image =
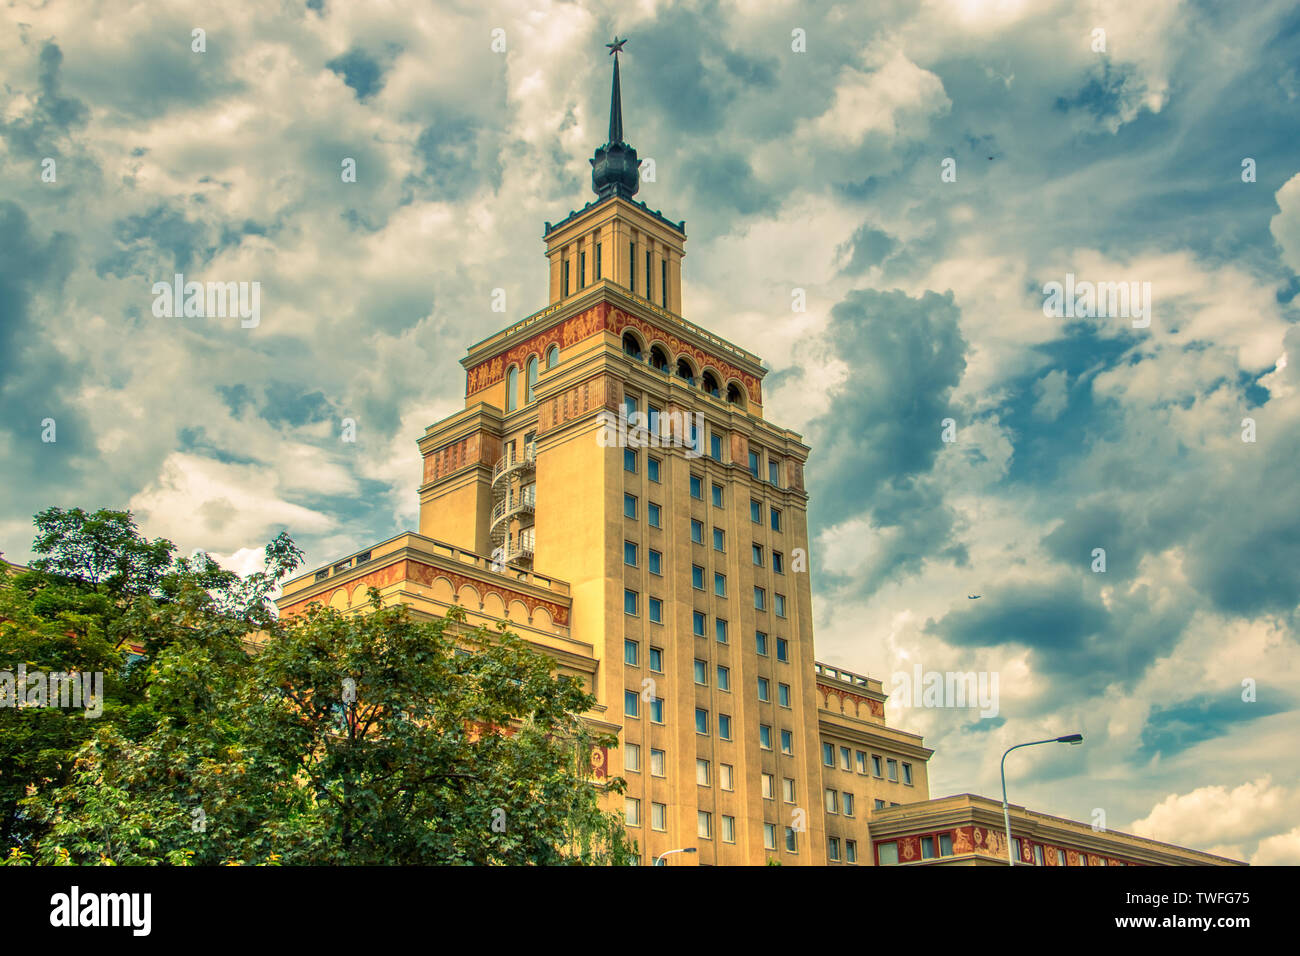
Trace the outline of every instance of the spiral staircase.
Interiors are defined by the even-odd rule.
[[[534,548],[535,484],[536,442],[528,442],[520,453],[514,444],[508,445],[506,452],[494,465],[491,486],[493,504],[490,523],[490,535],[494,559],[508,565],[531,567]]]

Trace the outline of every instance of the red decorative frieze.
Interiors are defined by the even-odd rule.
[[[288,617],[301,612],[312,603],[328,604],[339,591],[354,595],[359,587],[364,591],[372,586],[381,590],[396,583],[408,581],[430,587],[438,577],[447,578],[456,595],[465,584],[473,586],[480,596],[480,601],[489,594],[496,594],[507,609],[511,601],[518,600],[524,604],[530,616],[540,607],[547,610],[555,624],[567,626],[569,622],[569,608],[558,603],[539,599],[529,594],[502,586],[494,581],[473,577],[406,559],[372,571],[326,593],[300,601],[281,609],[281,617]]]
[[[884,707],[883,702],[819,682],[817,686],[819,691],[824,695],[827,709],[832,709],[829,700],[831,695],[837,696],[840,700],[839,712],[846,713],[846,702],[852,702],[854,707],[853,714],[858,717],[862,716],[862,707],[865,705],[870,716],[884,720]]]
[[[699,348],[658,325],[602,302],[567,320],[533,336],[497,355],[479,362],[467,371],[466,396],[472,395],[502,381],[508,368],[513,365],[524,371],[529,356],[536,355],[540,360],[553,344],[565,348],[604,332],[610,332],[621,338],[624,331],[630,328],[638,333],[648,348],[654,342],[664,343],[674,361],[680,356],[689,356],[701,374],[706,369],[711,369],[719,376],[725,390],[726,383],[735,380],[743,385],[752,403],[762,405],[760,380],[720,357]]]
[[[468,466],[491,465],[501,456],[501,441],[494,436],[478,432],[430,452],[424,459],[424,483],[431,482],[463,469]]]

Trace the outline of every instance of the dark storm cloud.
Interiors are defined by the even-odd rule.
[[[1154,758],[1169,759],[1205,741],[1233,733],[1242,725],[1283,711],[1293,704],[1288,694],[1283,700],[1263,699],[1250,703],[1242,701],[1242,689],[1238,686],[1228,686],[1219,694],[1204,694],[1168,705],[1154,704],[1140,735],[1140,744],[1134,755],[1135,762],[1144,763]]]
[[[843,270],[846,274],[857,275],[872,267],[880,264],[897,246],[897,242],[886,233],[865,223],[855,233],[850,241],[851,255],[850,260]]]
[[[359,48],[355,47],[325,63],[326,68],[343,78],[346,85],[353,89],[358,100],[363,102],[382,89],[384,82],[384,68],[378,60]]]
[[[874,573],[858,579],[854,585],[867,594],[884,580],[917,572],[926,559],[938,558],[965,563],[966,549],[952,537],[954,517],[929,473],[941,447],[942,419],[953,416],[949,399],[965,367],[965,342],[959,328],[959,313],[951,296],[927,292],[916,300],[899,291],[859,290],[832,308],[825,342],[849,367],[849,377],[829,397],[830,412],[813,421],[808,429],[819,452],[818,468],[810,473],[813,535],[857,515],[867,515],[877,529],[894,532],[881,541]],[[835,568],[821,568],[831,579],[839,576]]]
[[[73,130],[84,125],[88,114],[88,108],[79,99],[61,94],[60,68],[64,57],[57,44],[48,41],[42,48],[38,61],[38,74],[34,108],[27,114],[7,123],[0,117],[0,138],[6,141],[9,151],[17,157],[25,157],[34,164],[45,156],[60,158],[59,141]]]
[[[206,262],[216,250],[209,242],[207,226],[186,217],[181,211],[162,203],[142,214],[128,216],[112,225],[115,250],[101,258],[96,267],[98,275],[122,278],[139,274],[153,281],[169,279],[177,271],[183,273]]]
[[[500,174],[499,152],[495,147],[495,137],[469,116],[448,115],[422,129],[416,144],[417,155],[423,162],[423,174],[416,184],[422,196],[451,201],[463,200],[485,182],[497,179]]]

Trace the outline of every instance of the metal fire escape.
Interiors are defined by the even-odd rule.
[[[493,467],[492,486],[493,505],[490,528],[490,539],[493,546],[493,559],[505,564],[531,567],[534,549],[535,475],[536,441],[523,444],[523,452],[517,452],[515,443],[506,446],[506,452]]]

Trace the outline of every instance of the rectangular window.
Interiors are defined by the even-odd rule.
[[[562,294],[565,298],[570,294],[570,261],[566,259],[563,264],[563,290]]]
[[[650,573],[657,575],[662,575],[662,553],[656,550],[648,549],[648,569]]]
[[[756,566],[763,567],[763,547],[757,544],[752,544],[752,563]]]
[[[748,453],[748,466],[752,477],[759,478],[759,473],[760,455],[758,451],[751,449]]]
[[[701,685],[707,685],[708,666],[706,661],[696,659],[694,662],[694,683]]]
[[[830,767],[834,767],[834,745],[827,742],[822,742],[822,758],[825,766]]]
[[[828,814],[838,814],[839,810],[838,793],[834,788],[825,788],[825,809]]]
[[[624,556],[624,561],[625,565],[636,568],[638,564],[638,545],[629,541],[625,541]]]
[[[725,534],[723,530],[715,527],[713,530],[713,546],[716,551],[721,552],[725,552]]]
[[[1033,848],[1035,865],[1040,866],[1044,866],[1045,862],[1044,847],[1040,844],[1036,844]]]
[[[790,756],[793,752],[793,735],[791,731],[787,730],[781,730],[781,745],[782,753]]]
[[[640,745],[629,743],[624,745],[624,770],[630,772],[639,772],[641,768],[640,765]]]
[[[637,452],[631,449],[624,449],[624,471],[635,474],[637,471]]]
[[[828,860],[838,862],[840,859],[840,840],[836,837],[828,837]]]
[[[735,820],[734,816],[725,815],[721,815],[721,838],[724,843],[734,844],[736,840]]]
[[[697,785],[707,787],[711,785],[710,780],[710,764],[707,759],[697,758]]]
[[[647,473],[649,480],[656,483],[660,483],[660,470],[661,462],[659,458],[647,457]]]
[[[775,799],[774,784],[774,775],[767,773],[761,773],[762,795],[764,799]]]
[[[709,725],[708,710],[701,708],[695,708],[695,726],[697,734],[707,734],[709,730]]]
[[[712,486],[712,503],[714,507],[723,507],[723,487],[714,483]]]
[[[638,692],[631,690],[625,690],[625,716],[630,717],[639,717],[639,696]]]
[[[720,691],[730,691],[729,674],[729,668],[723,665],[717,665],[717,686]]]
[[[579,289],[585,288],[586,278],[586,253],[584,251],[579,253],[579,263],[578,267],[579,277]]]
[[[721,790],[726,791],[734,791],[734,769],[732,765],[726,764],[719,764],[719,785]]]
[[[906,762],[902,764],[903,774],[903,780],[904,784],[911,786],[913,782],[912,779],[912,765]]]
[[[651,705],[650,710],[651,721],[654,723],[663,724],[663,698],[653,697],[650,702]]]
[[[666,805],[661,803],[652,803],[652,812],[651,825],[653,830],[662,832],[667,830],[666,821]]]
[[[889,757],[886,762],[888,773],[888,779],[892,782],[898,782],[898,761]]]
[[[645,254],[645,296],[648,301],[651,297],[652,259],[652,252],[648,249]]]
[[[770,508],[771,528],[773,531],[780,532],[782,529],[781,521],[782,513],[778,508]]]
[[[778,683],[778,702],[780,706],[788,708],[791,706],[790,697],[790,686],[783,683]]]
[[[639,666],[639,659],[638,646],[637,642],[629,640],[625,640],[625,664],[632,666]]]
[[[783,553],[776,551],[772,551],[772,568],[775,574],[783,574]]]
[[[768,651],[767,648],[768,637],[766,633],[757,630],[755,634],[756,652],[762,656],[767,656]]]
[[[710,431],[710,456],[714,461],[722,462],[722,437],[720,434]]]
[[[635,242],[629,242],[629,289],[634,292],[636,287],[635,279],[636,251],[636,246]]]
[[[774,611],[778,618],[786,618],[785,601],[785,596],[778,593],[774,593]]]
[[[636,616],[638,612],[638,592],[629,589],[625,589],[625,614]]]
[[[778,661],[784,662],[788,662],[788,643],[786,639],[782,638],[777,638],[776,645],[777,657]]]
[[[769,701],[769,683],[766,678],[760,677],[757,680],[758,700],[764,702]]]
[[[772,750],[772,742],[771,727],[767,725],[760,725],[759,730],[759,739],[761,748],[767,750]]]
[[[602,268],[602,243],[597,242],[595,245],[595,279],[599,280],[603,277]]]
[[[897,842],[882,843],[878,845],[877,849],[880,865],[898,865],[898,847]]]
[[[691,539],[693,543],[703,544],[703,525],[699,520],[691,519]]]
[[[652,776],[662,778],[666,776],[666,761],[665,752],[660,749],[651,749],[651,772]]]
[[[783,778],[783,798],[786,803],[792,804],[796,802],[796,796],[795,781],[791,778]]]
[[[704,576],[705,572],[703,566],[692,565],[692,587],[698,590],[704,590]]]
[[[839,746],[840,769],[847,772],[851,771],[851,749],[847,747]]]
[[[715,636],[718,643],[726,644],[728,641],[728,625],[726,619],[715,618]]]
[[[701,637],[705,637],[705,623],[706,617],[704,613],[697,611],[693,611],[693,632],[695,636]]]
[[[845,791],[842,795],[843,812],[845,816],[854,816],[854,794]]]
[[[751,522],[761,524],[762,520],[762,505],[760,501],[751,498],[750,506]]]
[[[652,435],[659,435],[659,420],[660,416],[658,407],[648,404],[647,409],[647,424]]]
[[[648,522],[651,527],[657,528],[661,528],[661,508],[659,504],[648,502]]]
[[[637,518],[637,498],[629,494],[625,494],[624,499],[624,511],[625,517],[634,519]]]
[[[714,572],[715,595],[721,597],[726,597],[726,578],[724,574]]]
[[[796,831],[791,827],[785,827],[785,844],[787,852],[797,853],[797,840]]]
[[[712,839],[712,820],[711,813],[704,811],[697,811],[697,837],[704,839]]]
[[[650,670],[657,673],[663,673],[663,653],[662,649],[653,646],[649,648],[648,662]]]
[[[780,487],[779,474],[779,462],[769,459],[768,467],[770,484]]]
[[[856,841],[852,840],[847,840],[845,846],[845,862],[849,864],[857,864],[857,848]]]
[[[719,713],[718,718],[718,735],[721,740],[732,740],[731,719],[730,715]]]
[[[763,823],[764,845],[764,849],[773,851],[777,849],[776,840],[776,828],[774,824],[770,823]]]
[[[667,268],[667,264],[666,260],[661,260],[661,304],[663,308],[668,309],[668,298],[667,293],[668,287]]]
[[[758,610],[765,610],[766,606],[766,598],[765,589],[758,587],[754,587],[754,607]]]
[[[641,822],[640,813],[640,800],[629,797],[625,797],[625,821],[627,826],[640,826]]]
[[[691,497],[698,500],[702,500],[702,480],[699,475],[691,474],[689,479],[690,493]]]
[[[937,856],[934,837],[927,836],[921,838],[921,858],[924,860],[929,859],[933,859]]]
[[[886,807],[886,801],[879,799],[874,799],[874,809],[881,809]]]
[[[856,767],[857,773],[865,775],[867,772],[867,754],[862,751],[856,751]]]

